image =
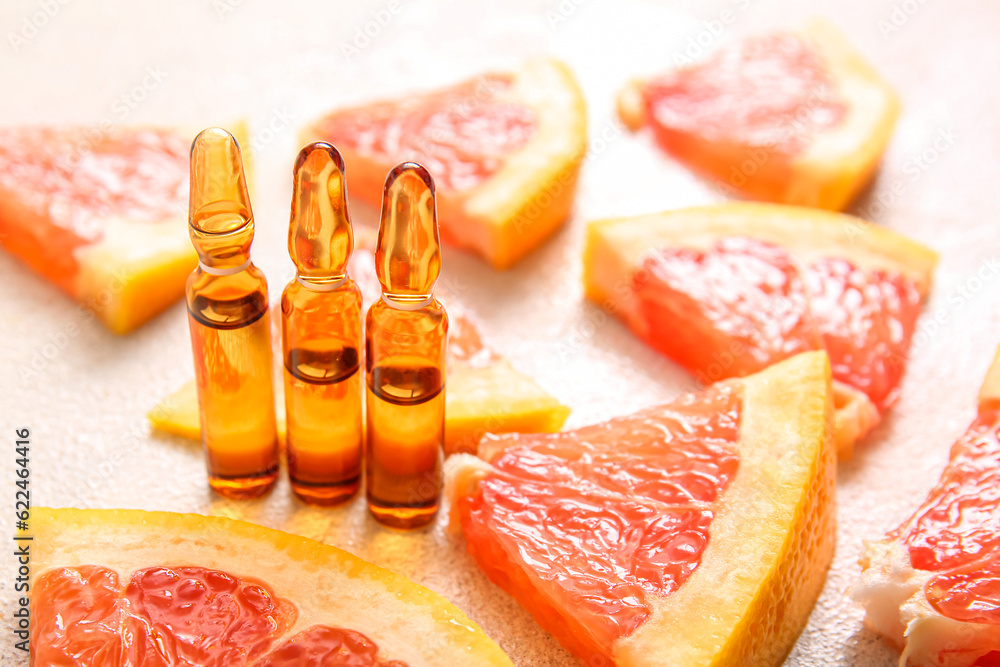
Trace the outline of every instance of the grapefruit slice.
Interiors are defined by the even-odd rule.
[[[658,143],[680,161],[721,184],[725,188],[759,200],[839,210],[846,208],[870,179],[892,133],[898,113],[898,101],[892,89],[831,24],[817,20],[798,32],[783,32],[753,37],[723,48],[707,60],[648,80],[632,82],[619,97],[619,115],[631,129],[650,125]]]
[[[310,124],[301,135],[302,143],[323,140],[339,147],[351,172],[352,193],[376,207],[380,206],[385,174],[400,161],[414,160],[428,167],[437,186],[438,219],[443,240],[480,255],[497,268],[508,268],[551,235],[570,214],[580,167],[586,148],[586,112],[583,96],[572,74],[563,64],[552,60],[537,60],[512,73],[491,73],[441,90],[334,111]]]
[[[552,432],[560,429],[571,411],[538,385],[536,381],[516,371],[509,362],[484,344],[474,318],[453,299],[443,298],[449,313],[449,336],[447,374],[445,449],[447,454],[459,452],[475,453],[481,438],[486,432]],[[192,380],[159,403],[147,416],[156,429],[200,441],[200,426],[196,387]],[[362,291],[365,308],[380,296],[380,287],[375,275],[371,234],[359,228],[355,236],[356,247],[349,270]],[[279,393],[276,404],[279,436],[283,441],[285,427],[284,402]],[[280,348],[280,331],[272,339]],[[279,366],[281,357],[279,353],[275,358]],[[281,382],[275,386],[280,392]]]
[[[977,417],[952,447],[949,461],[939,481],[913,515],[879,541],[867,544],[861,559],[863,571],[853,596],[866,607],[868,624],[904,652],[900,664],[907,662],[915,667],[994,667],[1000,664],[1000,355],[998,351],[980,393]]]
[[[491,580],[509,593],[584,664],[630,666],[779,665],[801,631],[822,588],[835,544],[835,457],[828,424],[832,412],[829,364],[823,352],[808,352],[743,379],[727,381],[661,406],[592,426],[555,434],[488,436],[479,449],[484,461],[470,456],[453,457],[448,464],[455,511],[471,553]]]
[[[826,349],[831,357],[836,397],[836,436],[841,457],[850,457],[854,443],[878,422],[880,413],[896,400],[921,302],[929,293],[937,254],[897,234],[843,214],[772,204],[733,203],[590,223],[584,261],[586,296],[623,320],[638,336],[688,369],[704,383],[745,375],[807,349]]]
[[[90,310],[115,333],[125,333],[147,321],[183,295],[185,282],[198,260],[186,232],[190,134],[177,129],[141,128],[28,127],[0,128],[0,244]]]
[[[358,667],[407,667],[453,665],[513,665],[501,650],[465,614],[437,594],[332,546],[247,523],[217,517],[123,510],[87,510],[32,508],[31,664],[71,667],[131,667],[159,665],[181,665],[205,667],[254,667],[351,665]]]

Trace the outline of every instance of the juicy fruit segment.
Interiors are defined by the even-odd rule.
[[[506,156],[524,146],[537,128],[536,113],[531,109],[504,99],[502,95],[510,90],[513,76],[506,74],[487,74],[476,80],[464,82],[446,89],[397,101],[384,101],[367,106],[363,113],[353,110],[335,112],[316,122],[314,130],[328,137],[335,145],[363,153],[391,156],[420,156],[420,162],[433,174],[437,187],[446,190],[463,190],[477,185],[497,172]]]
[[[342,664],[405,667],[403,662],[379,663],[377,645],[359,632],[314,625],[268,653],[268,648],[295,622],[296,610],[293,604],[276,598],[266,585],[248,582],[224,572],[197,567],[147,568],[137,571],[122,591],[117,572],[97,566],[52,569],[39,577],[33,604],[45,614],[42,628],[32,635],[33,664],[98,665],[109,667],[166,664],[217,666],[310,664],[310,658],[317,664],[326,656],[336,655]],[[74,608],[67,619],[65,609],[69,600]],[[71,613],[85,607],[86,615]]]
[[[804,39],[790,32],[753,37],[720,51],[702,65],[673,72],[649,81],[645,90],[647,109],[658,139],[668,151],[683,142],[683,135],[699,134],[704,139],[721,143],[764,147],[782,155],[795,155],[805,149],[812,135],[842,123],[845,112],[844,104],[819,53]]]
[[[124,333],[145,322],[183,294],[184,284],[197,259],[186,235],[189,136],[176,130],[149,128],[117,128],[111,131],[82,128],[25,127],[0,129],[0,236],[4,247],[92,311],[116,333]]]
[[[294,607],[276,598],[266,586],[243,581],[225,572],[198,567],[171,568],[159,566],[140,570],[132,576],[125,590],[125,606],[128,611],[124,629],[133,644],[127,648],[137,664],[159,659],[169,663],[179,660],[195,664],[236,664],[253,660],[266,650],[272,639],[271,635],[283,633],[294,617]]]
[[[949,464],[921,507],[897,529],[889,533],[888,539],[901,540],[906,547],[912,567],[937,574],[927,582],[925,591],[931,604],[942,614],[958,621],[1000,624],[1000,540],[1000,442],[1000,410],[988,410],[980,413],[966,432],[952,448]]]
[[[865,393],[880,410],[890,407],[897,398],[909,347],[921,306],[921,296],[915,281],[901,274],[883,270],[863,271],[846,259],[823,258],[809,265],[804,272],[812,313],[822,334],[824,346],[830,357],[834,378]]]
[[[121,623],[121,595],[119,578],[116,572],[97,566],[90,565],[51,570],[37,580],[33,588],[33,616],[31,652],[33,664],[94,665],[121,665],[122,645],[119,638]]]
[[[511,665],[508,659],[467,617],[436,594],[330,546],[250,524],[212,517],[119,510],[55,510],[32,508],[33,547],[31,652],[33,664],[90,667],[181,665],[212,667],[315,666],[426,667],[445,664]]]
[[[632,129],[649,124],[659,144],[683,162],[729,189],[754,199],[840,210],[850,203],[870,177],[890,137],[898,111],[894,93],[831,25],[816,21],[800,32],[782,32],[752,37],[724,47],[706,60],[628,87],[619,98],[619,114]]]
[[[1000,456],[1000,410],[997,406],[997,385],[993,381],[1000,370],[1000,352],[982,388],[978,416],[952,447],[948,464],[923,504],[907,519],[878,542],[868,544],[861,561],[864,571],[853,595],[867,607],[867,620],[876,630],[904,649],[904,656],[916,667],[981,667],[994,664],[1000,654]]]
[[[831,399],[827,361],[822,354],[808,353],[779,364],[759,375],[720,384],[660,407],[577,430],[554,434],[492,436],[482,443],[479,459],[454,459],[450,464],[456,510],[471,552],[490,579],[513,595],[545,629],[588,664],[650,665],[775,664],[782,659],[803,626],[820,587],[833,550],[833,453],[826,424]],[[783,461],[780,471],[773,463],[780,450]],[[760,562],[737,554],[758,554]]]
[[[347,665],[351,667],[407,667],[406,663],[397,660],[381,661],[378,656],[379,650],[377,645],[364,635],[353,631],[321,626],[314,626],[290,639],[278,648],[269,653],[257,663],[255,667],[326,667],[330,665]]]
[[[803,280],[788,253],[775,245],[747,238],[721,238],[711,249],[663,248],[650,253],[633,282],[641,313],[647,323],[651,344],[692,371],[707,383],[726,377],[746,375],[760,370],[774,362],[804,351],[819,349],[821,345],[819,334],[811,316]],[[729,357],[718,358],[718,350],[731,350]],[[704,372],[717,366],[714,377]]]
[[[302,134],[303,142],[323,140],[338,146],[351,168],[352,191],[375,207],[380,204],[385,173],[399,162],[411,160],[427,166],[437,185],[439,229],[445,242],[476,252],[498,268],[507,268],[553,233],[569,214],[586,142],[586,117],[583,97],[569,69],[555,61],[538,59],[511,73],[491,73],[439,90],[332,112],[311,124]]]
[[[541,623],[577,656],[599,655],[611,660],[610,647],[617,638],[629,634],[650,616],[646,594],[670,594],[682,585],[699,564],[714,513],[711,507],[736,472],[740,458],[733,448],[738,437],[740,394],[736,387],[717,387],[698,398],[568,433],[523,438],[490,460],[496,471],[479,482],[477,494],[461,498],[459,509],[470,551],[491,578],[521,600],[530,600],[530,609]],[[508,574],[519,571],[510,555],[520,553],[532,563],[531,576]],[[571,617],[559,610],[573,608]]]
[[[981,624],[1000,625],[1000,564],[995,559],[984,562],[972,562],[968,565],[937,574],[926,583],[926,593],[928,600],[935,610],[944,616],[957,621]]]
[[[850,216],[797,207],[747,203],[730,203],[590,223],[584,257],[584,280],[587,297],[622,320],[639,337],[685,366],[704,384],[757,371],[801,351],[825,349],[830,356],[835,380],[836,434],[840,456],[850,458],[854,443],[879,422],[880,412],[896,401],[922,300],[928,295],[937,258],[934,252],[899,235]]]
[[[835,379],[864,392],[880,411],[891,405],[897,397],[907,351],[920,311],[921,296],[913,280],[894,272],[861,270],[848,260],[821,258],[799,269],[788,251],[773,244],[743,237],[725,237],[706,250],[666,248],[650,253],[634,286],[651,343],[706,381],[756,372],[777,361],[806,350],[827,349]],[[719,350],[727,350],[728,356],[720,357]]]

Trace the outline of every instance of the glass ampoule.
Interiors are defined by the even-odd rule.
[[[400,528],[415,528],[431,521],[439,507],[442,485],[442,469],[445,416],[445,368],[448,322],[446,311],[432,293],[441,265],[433,179],[424,167],[413,163],[403,163],[389,173],[384,188],[381,219],[375,255],[376,270],[383,296],[370,307],[366,320],[366,381],[367,385],[366,490],[370,512],[383,524]]]
[[[266,492],[275,484],[280,466],[272,378],[272,355],[266,279],[250,260],[250,248],[254,233],[254,222],[240,150],[232,134],[220,128],[208,128],[196,137],[191,147],[189,232],[200,262],[187,281],[186,296],[198,394],[202,440],[206,456],[210,487],[220,494],[232,498],[253,498]]]
[[[288,240],[289,253],[296,267],[296,277],[284,290],[281,303],[289,475],[293,491],[305,501],[325,506],[349,499],[360,487],[364,446],[360,362],[362,297],[358,287],[346,272],[353,249],[353,232],[348,212],[343,158],[333,146],[318,141],[302,149],[295,163],[293,195]]]

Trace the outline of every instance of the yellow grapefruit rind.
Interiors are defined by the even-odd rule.
[[[619,641],[615,648],[616,663],[624,667],[635,667],[668,664],[680,667],[711,666],[780,665],[800,634],[823,587],[835,546],[835,495],[836,461],[832,435],[833,406],[829,362],[824,352],[802,354],[742,379],[744,396],[739,440],[740,470],[721,499],[700,566],[677,592],[654,602],[652,616],[630,636]]]
[[[869,182],[891,138],[900,110],[898,97],[893,89],[851,45],[843,34],[826,20],[813,20],[802,31],[803,36],[817,46],[831,71],[831,76],[847,106],[848,114],[835,131],[820,134],[805,154],[796,158],[793,168],[796,175],[788,189],[786,203],[823,208],[838,211],[849,205]]]
[[[499,647],[483,633],[480,627],[443,597],[392,572],[366,562],[338,548],[287,533],[221,517],[128,510],[31,509],[32,580],[51,568],[96,564],[116,570],[125,582],[136,569],[160,565],[172,567],[193,566],[217,569],[265,582],[276,595],[296,604],[298,615],[286,638],[317,623],[356,630],[376,642],[385,656],[404,661],[411,667],[436,667],[442,665],[513,665]]]
[[[147,418],[152,426],[158,430],[178,436],[200,441],[201,437],[199,407],[196,381],[192,379],[168,396],[163,399],[151,410],[147,414]],[[281,439],[284,439],[285,422],[283,409],[277,420]],[[275,407],[279,408],[280,400]]]
[[[771,242],[788,249],[797,261],[804,264],[819,258],[846,258],[863,270],[881,269],[901,274],[913,280],[924,300],[929,295],[938,258],[937,253],[901,235],[853,216],[803,207],[747,202],[731,203],[689,208],[642,216],[595,221],[588,225],[584,253],[584,287],[587,298],[618,317],[642,339],[648,339],[650,333],[638,309],[638,304],[632,289],[632,282],[648,253],[658,248],[671,247],[708,248],[719,239],[728,236],[744,236]],[[878,410],[863,393],[837,383],[838,412],[837,443],[841,458],[850,458],[854,443],[878,422]]]
[[[825,352],[809,352],[781,362],[760,373],[729,382],[742,383],[744,400],[741,416],[739,471],[720,501],[710,529],[709,543],[700,565],[680,589],[671,595],[651,600],[652,614],[642,626],[613,645],[614,663],[620,667],[736,667],[780,664],[801,632],[822,589],[835,547],[835,485],[836,463],[832,433],[833,406],[829,364]],[[453,498],[475,492],[478,480],[489,473],[490,465],[473,457],[455,457],[447,464],[449,494]]]
[[[486,432],[557,432],[571,413],[569,409],[543,390],[533,379],[518,372],[506,360],[500,359],[485,367],[473,367],[455,363],[450,364],[447,376],[445,442],[445,453],[475,453],[481,438]]]
[[[1000,348],[998,348],[993,360],[982,385],[978,397],[978,409],[981,411],[993,409],[1000,407]]]
[[[847,461],[853,458],[854,444],[860,440],[880,422],[881,416],[877,408],[866,394],[848,385],[834,380],[833,385],[835,413],[834,436],[839,460]]]
[[[92,311],[113,333],[122,334],[130,332],[164,310],[183,296],[186,280],[197,263],[197,256],[187,234],[186,208],[179,216],[154,223],[110,220],[101,240],[78,250],[76,255],[79,271],[74,288],[73,296]],[[247,129],[245,123],[237,122],[230,129],[241,144],[246,145]],[[198,132],[178,129],[176,133],[193,138]],[[249,162],[249,153],[244,153],[244,160]]]
[[[449,454],[459,452],[474,452],[482,435],[487,432],[555,432],[561,428],[571,411],[542,389],[535,381],[513,369],[506,360],[499,360],[486,367],[472,367],[453,362],[448,369],[446,399],[445,453]],[[146,415],[152,426],[158,430],[194,440],[201,439],[197,393],[193,379],[162,401]],[[284,403],[279,400],[276,405],[279,436],[283,441],[285,430]]]
[[[497,269],[507,269],[554,233],[570,214],[581,164],[586,151],[587,123],[584,97],[573,75],[563,63],[550,59],[529,61],[522,69],[514,73],[512,86],[497,98],[530,107],[536,112],[538,127],[527,144],[507,157],[499,171],[478,185],[460,192],[438,191],[438,213],[443,235],[450,242],[484,257]],[[385,157],[362,154],[345,146],[339,146],[347,164],[353,192],[373,206],[380,206],[385,174],[395,165],[387,162]],[[325,139],[321,119],[306,127],[299,136],[303,143]]]
[[[827,21],[816,19],[796,33],[814,46],[827,64],[831,78],[847,108],[847,114],[835,130],[819,134],[804,153],[790,159],[790,176],[776,172],[769,181],[785,183],[784,190],[775,202],[840,211],[850,204],[870,180],[891,137],[899,112],[899,100],[893,89],[850,44],[840,31]],[[633,80],[618,94],[618,115],[632,131],[641,128],[648,120],[644,94],[645,80]],[[709,140],[697,139],[703,155],[717,154],[727,170],[734,150],[732,146],[718,146]],[[761,179],[770,168],[766,161],[754,167]],[[727,174],[712,174],[716,179],[731,176]],[[746,196],[754,197],[753,191],[745,191]]]
[[[187,278],[197,264],[197,256],[188,238],[185,218],[158,222],[155,229],[137,222],[117,221],[110,224],[105,235],[100,241],[77,251],[79,272],[76,283],[76,298],[94,311],[95,315],[115,334],[126,334],[148,321],[182,296]]]

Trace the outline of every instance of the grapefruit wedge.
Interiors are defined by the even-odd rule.
[[[205,667],[325,667],[347,664],[356,667],[407,667],[453,665],[512,665],[508,658],[466,615],[437,594],[341,550],[308,539],[230,519],[158,512],[33,508],[31,516],[32,592],[31,664],[76,667],[132,667],[158,665],[183,665]]]
[[[829,364],[823,352],[809,352],[780,363],[759,374],[714,385],[701,393],[685,395],[668,404],[580,429],[554,434],[488,436],[479,449],[481,458],[454,456],[448,464],[455,516],[463,529],[468,549],[491,580],[509,593],[585,665],[671,667],[779,665],[800,633],[821,590],[835,545],[835,456],[829,426],[832,410]]]
[[[323,140],[338,146],[351,172],[352,193],[376,207],[380,206],[385,174],[400,161],[413,160],[425,165],[433,174],[437,188],[438,219],[443,240],[480,255],[497,268],[508,268],[552,234],[570,214],[580,167],[586,148],[586,110],[581,91],[569,70],[558,61],[538,59],[511,73],[491,73],[439,90],[331,112],[306,127],[301,136],[302,143]]]
[[[998,351],[979,395],[978,415],[952,448],[949,461],[939,481],[913,515],[879,541],[867,544],[861,559],[863,571],[853,595],[866,607],[868,624],[904,653],[900,662],[918,667],[994,667],[1000,664],[1000,355]]]
[[[475,453],[481,438],[486,432],[551,432],[559,430],[571,411],[541,388],[533,379],[518,372],[508,361],[483,344],[476,321],[456,300],[444,297],[450,320],[447,371],[445,450],[447,454],[462,452]],[[156,429],[200,441],[200,427],[196,388],[193,379],[159,403],[147,416]],[[380,288],[374,269],[371,234],[358,228],[355,238],[356,247],[349,270],[362,291],[365,308],[380,296]],[[279,394],[276,405],[280,438],[284,438],[284,402]],[[280,330],[272,337],[278,352],[274,359],[280,364]]]
[[[630,128],[651,127],[658,143],[680,161],[730,190],[753,199],[837,210],[845,209],[870,179],[891,136],[898,113],[898,101],[892,89],[851,46],[835,27],[823,21],[815,21],[800,31],[755,36],[723,48],[707,60],[650,79],[630,83],[619,97],[619,115]]]
[[[772,204],[730,203],[629,218],[599,221],[589,224],[584,263],[585,292],[590,299],[618,317],[638,336],[688,369],[705,384],[758,371],[775,362],[806,350],[827,349],[832,362],[837,412],[836,438],[841,457],[850,457],[854,443],[878,422],[881,412],[897,399],[909,346],[923,298],[928,295],[937,258],[933,251],[890,231],[843,214]]]
[[[0,243],[22,261],[96,314],[114,333],[126,333],[154,316],[183,295],[185,282],[198,260],[187,236],[188,156],[192,134],[173,129],[143,127],[97,128],[69,127],[13,127],[0,129]]]

